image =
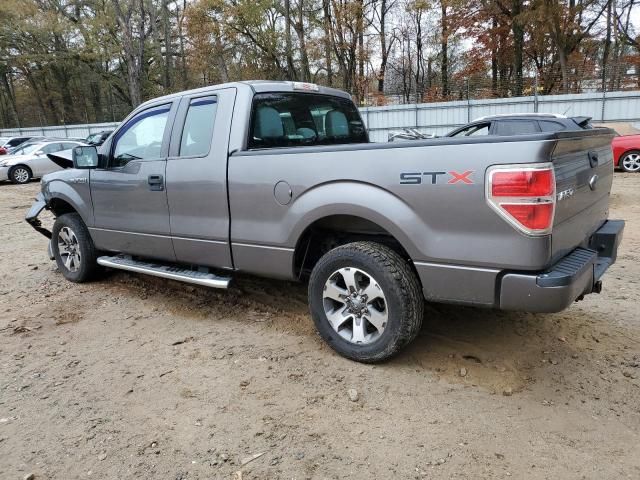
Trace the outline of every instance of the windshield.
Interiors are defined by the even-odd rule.
[[[24,155],[32,153],[36,150],[42,145],[38,143],[34,143],[36,144],[31,144],[20,147],[13,151],[12,154],[17,155]]]

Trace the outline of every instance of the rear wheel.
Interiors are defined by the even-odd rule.
[[[81,283],[91,279],[98,267],[96,261],[96,254],[94,246],[88,231],[80,216],[76,213],[69,213],[60,216],[56,219],[52,230],[52,250],[59,269],[65,278],[73,282]]]
[[[624,154],[620,159],[619,165],[624,171],[632,173],[640,171],[640,151],[631,151]]]
[[[418,334],[422,322],[424,302],[418,279],[408,262],[390,248],[373,242],[356,242],[335,248],[323,256],[313,269],[309,284],[309,301],[311,313],[318,331],[325,341],[336,351],[349,359],[369,363],[385,360],[396,354]]]
[[[11,168],[8,175],[11,182],[15,184],[25,184],[29,182],[32,178],[32,174],[31,170],[27,167],[23,165],[16,165]]]

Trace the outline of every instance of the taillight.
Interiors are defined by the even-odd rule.
[[[555,177],[552,163],[543,163],[545,164],[502,166],[491,167],[487,172],[486,192],[488,204],[506,220],[519,230],[530,235],[544,235],[550,233],[552,229],[555,209]]]

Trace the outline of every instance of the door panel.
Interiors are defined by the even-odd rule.
[[[97,247],[101,249],[173,261],[175,257],[170,236],[169,214],[165,184],[166,157],[168,149],[169,129],[173,119],[177,101],[167,104],[154,106],[133,115],[118,129],[110,146],[108,168],[91,170],[90,179],[95,222],[90,230]]]
[[[57,152],[62,150],[62,143],[50,143],[41,148],[40,150],[42,154],[38,156],[34,156],[28,163],[35,177],[40,177],[46,174],[62,169],[48,158],[47,154]]]
[[[166,167],[167,195],[170,213],[170,224],[176,258],[180,262],[224,268],[232,268],[229,240],[229,221],[226,177],[229,131],[236,93],[234,87],[200,94],[184,97],[178,110],[171,139],[170,154]],[[214,120],[212,134],[210,120],[213,115]]]

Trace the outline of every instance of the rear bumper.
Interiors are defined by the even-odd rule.
[[[564,309],[581,296],[591,293],[599,293],[601,286],[600,279],[609,266],[616,261],[618,248],[621,241],[624,228],[624,220],[611,220],[604,223],[600,229],[590,238],[588,248],[577,248],[546,271],[535,273],[505,273],[499,281],[499,309],[535,312],[557,312]]]

